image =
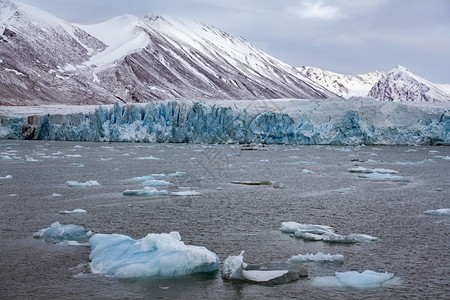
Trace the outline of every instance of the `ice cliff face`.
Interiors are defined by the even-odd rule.
[[[399,65],[390,72],[386,74],[373,86],[368,95],[370,97],[384,101],[388,101],[427,102],[446,102],[450,101],[450,93],[440,86],[434,84],[418,76],[404,67]]]
[[[148,102],[157,99],[177,99],[184,98],[207,99],[260,99],[294,97],[306,99],[331,97],[335,95],[307,78],[294,68],[266,54],[241,38],[235,38],[217,29],[194,22],[184,22],[161,17],[146,17],[141,19],[127,14],[96,25],[83,25],[71,24],[33,7],[4,0],[0,0],[0,84],[4,87],[0,91],[0,105],[38,105],[54,103],[69,104],[98,104],[120,102]]]
[[[188,143],[257,143],[280,144],[300,144],[375,145],[450,145],[450,117],[448,109],[443,106],[381,102],[371,99],[353,98],[348,100],[338,99],[316,100],[309,101],[299,100],[211,102],[206,103],[181,101],[157,102],[141,105],[118,105],[96,108],[89,112],[62,114],[44,114],[23,118],[0,116],[0,138],[13,138],[76,141],[124,141]]]
[[[307,66],[303,66],[297,69],[304,75],[313,81],[340,96],[347,99],[351,97],[366,97],[368,93],[375,83],[379,81],[385,72],[377,71],[370,72],[366,74],[354,75],[348,75],[336,73],[319,69],[319,68]]]

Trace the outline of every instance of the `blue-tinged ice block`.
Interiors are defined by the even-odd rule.
[[[141,277],[169,277],[201,272],[209,272],[218,270],[218,266],[219,260],[216,254],[203,247],[199,246],[186,245],[181,240],[181,235],[177,232],[172,232],[169,234],[149,234],[145,237],[139,240],[135,240],[127,236],[119,234],[95,234],[89,241],[91,246],[90,265],[92,272],[114,277],[124,278]]]
[[[88,230],[81,226],[71,224],[63,225],[58,222],[53,222],[49,228],[42,229],[32,235],[37,238],[42,238],[46,241],[49,242],[67,244],[67,242],[87,242],[90,237],[93,236],[93,231]]]

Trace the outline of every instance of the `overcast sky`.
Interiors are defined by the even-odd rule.
[[[428,80],[437,83],[450,83],[450,0],[23,0],[19,1],[40,8],[68,21],[86,24],[96,23],[120,15],[127,13],[142,17],[146,15],[166,15],[178,18],[186,18],[217,27],[235,36],[240,36],[271,55],[293,66],[309,65],[336,72],[356,75],[374,70],[389,71],[400,64]]]

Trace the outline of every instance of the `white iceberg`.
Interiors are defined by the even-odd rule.
[[[90,237],[93,236],[93,232],[88,230],[83,227],[76,225],[71,224],[63,225],[58,222],[53,222],[49,228],[42,229],[32,235],[36,238],[42,238],[46,241],[56,243],[68,244],[69,241],[80,242],[87,242]]]
[[[144,189],[140,190],[132,190],[126,189],[128,190],[123,191],[123,195],[126,196],[151,196],[162,195],[166,195],[169,193],[165,190],[157,190],[156,188],[152,187],[144,187]]]
[[[292,256],[288,261],[295,262],[341,262],[344,260],[344,256],[340,254],[330,255],[332,254],[325,254],[321,252],[316,253],[318,254],[310,254],[302,255],[300,254]]]
[[[0,177],[0,179],[12,179],[13,178],[12,175],[7,175],[3,177]]]
[[[306,224],[302,224],[295,222],[283,222],[280,230],[283,232],[288,233],[294,233],[299,230],[311,232],[311,233],[320,232],[322,233],[326,231],[333,232],[335,232],[333,228],[329,226],[319,225]]]
[[[450,208],[441,208],[443,209],[429,210],[428,210],[423,213],[429,215],[442,216],[450,216]]]
[[[100,186],[100,184],[95,180],[89,180],[89,181],[82,183],[84,182],[72,181],[66,181],[66,185],[70,187],[85,187]]]
[[[139,240],[135,240],[127,236],[119,234],[95,234],[89,241],[91,248],[91,252],[89,257],[91,261],[90,266],[92,272],[114,277],[124,278],[141,277],[169,277],[201,272],[209,272],[217,270],[219,261],[217,255],[204,247],[198,246],[185,245],[181,240],[181,235],[177,232],[172,232],[169,234],[149,234],[145,237]]]
[[[75,209],[71,211],[63,210],[64,211],[59,211],[59,214],[83,214],[87,213],[87,211],[83,209],[78,209],[80,208],[76,209]]]

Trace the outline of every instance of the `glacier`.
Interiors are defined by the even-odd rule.
[[[76,108],[66,107],[66,111],[62,113],[60,108],[53,110],[52,106],[35,108],[0,107],[0,139],[23,139],[73,141],[201,143],[280,144],[289,144],[382,145],[450,145],[450,111],[445,103],[389,103],[363,98],[352,98],[348,100],[340,99],[312,100],[288,99],[241,101],[193,101],[187,100],[124,105],[116,104],[108,106]]]
[[[177,232],[172,232],[168,234],[164,233],[160,234],[149,234],[142,239],[136,240],[121,234],[96,234],[90,238],[89,242],[91,247],[91,252],[89,257],[91,261],[90,266],[93,273],[101,274],[114,277],[122,278],[145,277],[167,277],[178,276],[201,272],[210,272],[218,270],[219,260],[217,255],[204,247],[198,246],[186,245],[181,240],[181,235]]]

